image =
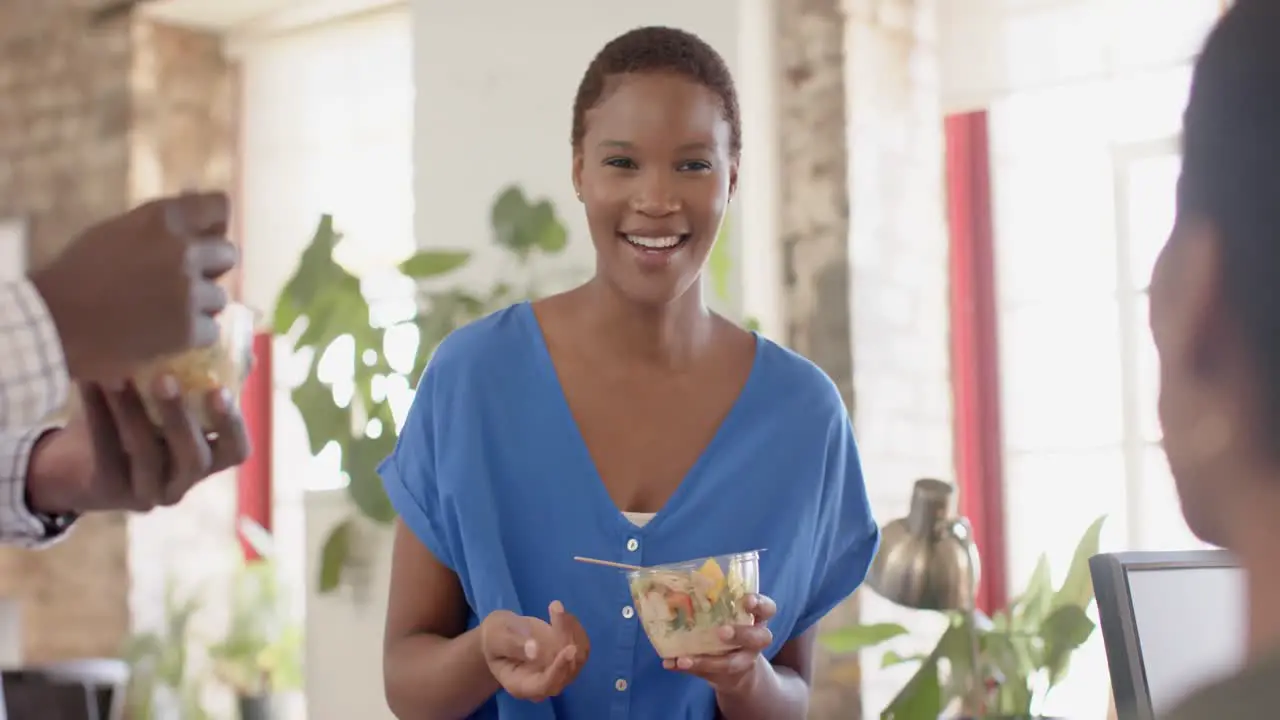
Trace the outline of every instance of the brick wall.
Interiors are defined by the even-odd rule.
[[[777,114],[779,201],[779,240],[781,244],[783,339],[787,345],[814,361],[833,379],[850,409],[855,409],[849,253],[850,205],[847,135],[845,16],[839,0],[778,0],[775,29],[778,67]],[[836,659],[819,649],[811,717],[815,720],[858,720],[859,668],[856,659]],[[858,621],[858,600],[855,596],[836,608],[819,627],[828,628]]]
[[[54,257],[80,229],[107,215],[121,211],[146,194],[190,181],[226,179],[231,148],[226,135],[209,130],[223,123],[218,97],[226,93],[226,69],[194,35],[151,28],[126,17],[94,25],[90,10],[102,3],[85,0],[7,0],[0,4],[0,215],[26,217],[30,223],[32,264],[39,265]],[[24,657],[29,661],[115,654],[130,628],[128,520],[120,514],[103,514],[83,519],[69,540],[43,552],[0,550],[0,594],[21,599],[24,617]],[[168,120],[137,123],[162,111],[171,112]],[[155,101],[155,90],[169,91],[169,101]]]
[[[777,46],[780,71],[778,119],[781,242],[783,250],[783,312],[786,341],[831,373],[852,408],[873,507],[882,523],[905,513],[912,482],[921,476],[953,477],[947,310],[947,247],[944,229],[943,154],[936,43],[936,0],[778,0]],[[878,652],[859,659],[831,657],[820,651],[812,719],[876,717],[906,677],[881,672]],[[865,592],[829,615],[822,628],[861,621],[895,620],[921,628],[924,643],[933,629],[927,619],[912,616]]]
[[[937,44],[937,0],[848,0],[848,76],[852,263],[854,385],[858,399],[855,420],[873,510],[882,524],[907,512],[912,482],[926,476],[954,481],[951,390],[949,372],[948,261],[943,170],[944,153]],[[863,622],[899,621],[916,632],[898,646],[931,648],[940,629],[936,616],[900,609],[869,592],[861,594]],[[882,670],[879,651],[863,653],[862,700],[864,717],[876,717],[913,671],[912,667]]]

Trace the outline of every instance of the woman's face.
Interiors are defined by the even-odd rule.
[[[1184,515],[1191,530],[1204,541],[1225,545],[1227,495],[1232,493],[1230,474],[1222,465],[1234,439],[1232,430],[1236,418],[1224,398],[1229,397],[1223,386],[1222,340],[1215,328],[1221,325],[1218,278],[1217,234],[1207,222],[1194,218],[1180,218],[1155,264],[1150,289],[1150,324],[1160,364],[1160,387],[1158,407],[1164,446]]]
[[[638,73],[611,77],[601,103],[586,113],[584,137],[574,156],[573,181],[585,208],[593,243],[597,252],[597,274],[634,301],[652,305],[669,304],[696,283],[715,240],[737,182],[737,161],[730,153],[731,131],[716,94],[704,86],[674,74]]]

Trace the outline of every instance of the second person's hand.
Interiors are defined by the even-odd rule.
[[[147,416],[137,389],[129,386],[118,392],[91,385],[81,386],[82,408],[64,428],[52,431],[34,449],[28,479],[29,502],[33,511],[54,515],[106,510],[146,511],[179,502],[195,485],[212,475],[242,463],[251,449],[241,414],[224,394],[214,392],[206,398],[214,426],[207,434],[189,413],[171,378],[162,378],[152,392],[158,401],[163,417],[162,427],[156,427]]]
[[[576,618],[567,612],[557,600],[549,608],[549,622],[537,618],[517,615],[508,611],[497,611],[485,618],[481,625],[481,640],[485,658],[491,672],[502,688],[515,698],[537,702],[559,695],[575,679],[589,657],[590,645],[584,629]]]
[[[70,373],[75,380],[117,384],[140,364],[158,357],[212,344],[219,338],[215,315],[225,307],[229,299],[217,280],[237,265],[237,248],[226,238],[230,209],[225,193],[190,193],[154,200],[85,230],[51,263],[30,276],[54,321]]]

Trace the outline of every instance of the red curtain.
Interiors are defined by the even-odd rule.
[[[954,444],[961,513],[969,518],[983,562],[978,598],[978,606],[989,613],[1007,604],[1007,566],[996,303],[996,294],[987,113],[981,111],[947,116],[945,126],[947,199],[950,236],[950,298],[952,337],[952,382],[954,398]]]
[[[272,502],[272,452],[271,439],[272,417],[272,363],[271,351],[273,336],[268,332],[259,332],[254,339],[255,364],[247,379],[241,395],[241,406],[249,437],[253,445],[251,455],[238,471],[237,518],[236,533],[246,560],[257,560],[257,554],[246,540],[239,527],[239,518],[249,518],[267,530],[271,530]]]

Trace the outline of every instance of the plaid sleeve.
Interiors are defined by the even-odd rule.
[[[62,536],[61,524],[47,522],[31,512],[26,502],[26,480],[31,451],[37,440],[57,425],[48,423],[49,418],[66,405],[70,386],[63,350],[53,320],[43,300],[30,282],[25,280],[0,284],[0,544],[39,547]]]
[[[0,430],[0,545],[40,548],[54,542],[62,537],[74,519],[71,515],[43,518],[32,512],[27,503],[26,490],[26,481],[31,451],[37,441],[46,433],[57,429],[57,425],[43,425],[18,431]]]
[[[52,413],[62,408],[67,401],[70,383],[62,347],[54,322],[43,300],[30,282],[25,280],[0,284],[0,430],[31,427],[41,423]]]

